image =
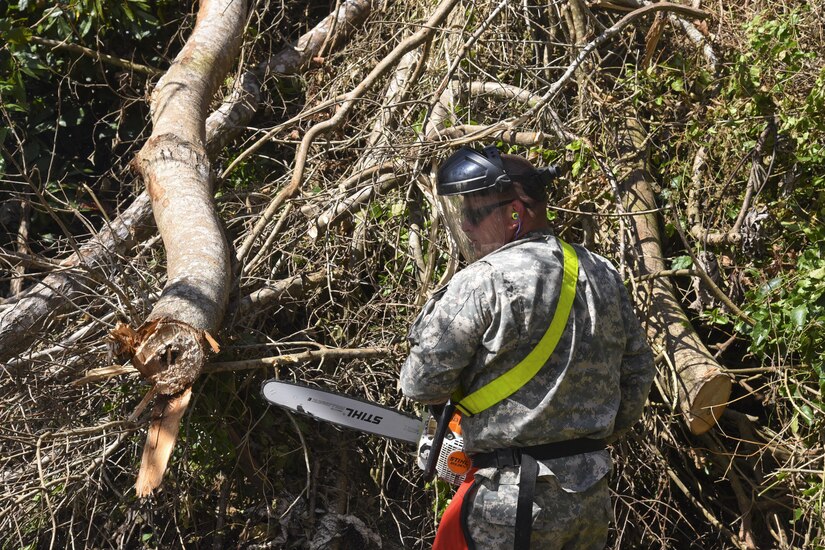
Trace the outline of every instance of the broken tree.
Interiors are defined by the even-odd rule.
[[[235,0],[212,0],[201,2],[193,33],[153,92],[151,101],[153,132],[132,163],[135,170],[142,176],[151,200],[153,214],[165,247],[167,260],[167,281],[160,298],[142,326],[135,331],[120,325],[112,334],[132,356],[132,363],[153,385],[156,398],[136,486],[138,496],[146,496],[159,486],[176,439],[180,421],[190,398],[192,384],[200,373],[210,350],[218,351],[212,335],[219,329],[226,305],[230,281],[229,250],[213,198],[214,178],[206,150],[206,119],[210,103],[222,80],[235,61],[240,48],[247,11],[246,2]]]

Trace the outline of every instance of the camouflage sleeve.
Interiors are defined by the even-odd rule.
[[[472,363],[479,343],[489,322],[485,322],[483,291],[475,286],[467,284],[466,278],[454,278],[450,285],[432,297],[427,303],[411,327],[408,338],[410,348],[408,357],[402,366],[400,376],[400,387],[406,397],[425,403],[444,403],[459,386],[461,372]]]
[[[621,398],[611,440],[618,438],[629,429],[641,416],[656,371],[654,365],[652,352],[647,342],[645,334],[634,311],[628,293],[622,289],[622,298],[621,311],[626,333],[626,345],[621,364],[620,381]],[[617,274],[618,284],[623,285]]]

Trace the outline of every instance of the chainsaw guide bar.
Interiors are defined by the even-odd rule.
[[[263,381],[262,388],[263,397],[272,404],[297,413],[335,424],[339,426],[410,443],[417,444],[422,433],[423,425],[421,420],[413,416],[361,399],[330,391],[291,382],[273,380]]]

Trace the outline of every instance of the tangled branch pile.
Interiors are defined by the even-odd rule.
[[[232,287],[217,339],[221,346],[198,378],[163,487],[148,500],[132,491],[150,410],[146,383],[113,355],[109,334],[118,322],[137,327],[149,317],[166,282],[166,250],[152,222],[150,198],[128,165],[152,133],[146,96],[192,32],[196,15],[131,0],[104,16],[81,1],[61,7],[2,7],[1,130],[0,289],[6,298],[0,305],[0,529],[3,547],[236,546],[254,548],[427,548],[446,494],[443,485],[422,487],[409,447],[335,429],[267,407],[259,393],[260,381],[273,376],[302,381],[412,411],[395,388],[407,326],[428,294],[461,267],[461,251],[446,229],[449,219],[432,193],[434,166],[460,144],[493,142],[543,164],[561,163],[567,178],[551,193],[555,228],[568,242],[583,242],[620,266],[652,336],[660,373],[642,423],[615,448],[613,547],[804,548],[825,545],[823,386],[825,138],[825,70],[817,54],[825,45],[822,6],[752,2],[745,6],[697,6],[571,0],[546,4],[444,0],[435,7],[414,2],[253,5],[237,65],[209,109],[204,145],[217,177],[216,202],[231,252]],[[694,332],[717,376],[733,382],[730,400],[705,413],[706,429],[696,429],[689,407],[698,397],[681,387],[686,366],[672,352],[674,334],[691,343]],[[657,284],[666,282],[685,321],[665,323],[656,314]],[[661,240],[653,270],[646,242]]]

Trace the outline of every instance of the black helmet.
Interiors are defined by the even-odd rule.
[[[511,179],[504,169],[498,149],[494,146],[485,147],[482,153],[465,146],[460,149],[448,158],[439,169],[437,177],[437,192],[441,196],[472,193],[488,189],[500,191],[512,184]]]
[[[443,196],[473,193],[486,190],[500,192],[512,185],[513,180],[505,170],[501,159],[499,150],[494,146],[486,146],[481,152],[466,146],[458,150],[443,163],[438,172],[437,179],[437,193]],[[525,188],[532,196],[533,187],[537,191],[545,189],[550,182],[561,175],[560,169],[556,165],[536,170],[532,175],[519,175],[517,179],[522,183],[527,184]]]

